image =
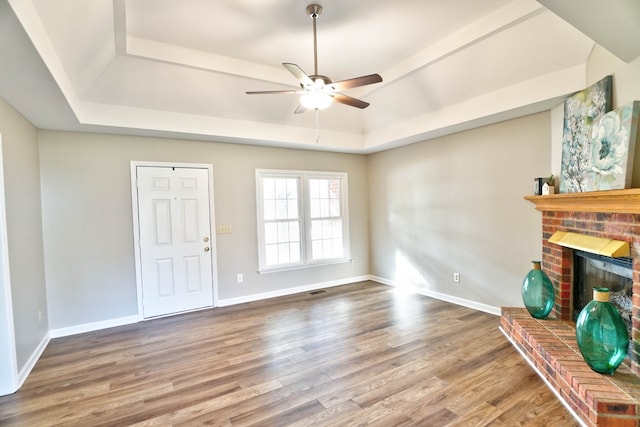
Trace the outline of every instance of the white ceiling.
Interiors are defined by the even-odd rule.
[[[384,82],[344,92],[372,104],[365,111],[337,103],[319,113],[292,114],[298,104],[296,95],[245,95],[246,90],[278,90],[296,87],[297,82],[280,63],[292,62],[313,75],[312,21],[304,12],[309,1],[288,0],[10,0],[0,5],[0,54],[7,60],[0,71],[0,95],[40,128],[142,134],[353,152],[372,152],[548,109],[567,95],[585,86],[585,63],[595,42],[534,0],[319,0],[324,10],[318,21],[318,71],[335,81],[378,72]]]

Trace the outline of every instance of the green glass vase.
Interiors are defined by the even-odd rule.
[[[629,340],[628,333],[623,320],[618,311],[609,301],[609,288],[594,288],[593,300],[584,307],[579,314],[576,321],[576,336],[579,349],[585,361],[594,371],[604,374],[613,374],[626,356]]]
[[[524,304],[529,313],[535,318],[541,319],[545,319],[549,314],[553,308],[555,295],[554,288],[548,276],[542,271],[540,261],[532,261],[532,268],[524,278],[521,291]]]

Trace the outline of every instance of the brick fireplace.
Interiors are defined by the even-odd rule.
[[[503,308],[502,327],[506,335],[545,380],[554,391],[586,426],[640,426],[640,308],[640,189],[631,189],[601,192],[580,193],[524,197],[535,204],[537,210],[542,211],[542,235],[543,243],[542,268],[548,275],[554,285],[556,294],[553,312],[548,320],[533,319],[524,308]],[[613,376],[601,375],[590,370],[579,353],[575,339],[575,327],[571,319],[573,279],[573,250],[547,241],[557,231],[565,231],[629,242],[633,273],[632,340],[630,356]]]

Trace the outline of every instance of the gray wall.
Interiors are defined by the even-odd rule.
[[[600,46],[596,45],[589,58],[586,69],[586,86],[593,84],[608,75],[613,75],[612,96],[612,106],[614,110],[634,101],[640,100],[640,57],[628,63],[623,62]],[[552,110],[552,164],[554,173],[559,175],[561,170],[562,136],[563,120],[563,103]],[[635,145],[635,161],[632,174],[631,188],[640,188],[640,133]]]
[[[370,180],[370,206],[371,274],[401,286],[413,286],[427,292],[436,292],[496,307],[521,305],[520,288],[522,279],[530,267],[530,261],[541,257],[540,213],[522,197],[533,192],[533,177],[550,174],[550,152],[549,113],[542,113],[371,155],[369,160]],[[453,272],[460,273],[461,283],[453,283]]]
[[[588,84],[592,84],[596,82],[605,75],[612,74],[613,78],[612,104],[614,109],[619,108],[633,101],[640,100],[640,57],[629,63],[625,63],[614,56],[600,46],[596,46],[589,59],[587,70],[587,78]],[[631,187],[636,188],[640,188],[640,133],[635,144],[635,162],[633,170]]]
[[[554,152],[562,148],[551,136],[563,122],[551,119],[551,113],[543,113],[367,156],[178,140],[47,131],[40,132],[47,287],[51,329],[136,315],[137,311],[132,231],[129,162],[133,160],[213,163],[215,188],[215,218],[217,225],[231,225],[233,233],[217,235],[217,256],[220,299],[229,299],[370,274],[398,284],[411,284],[423,289],[495,307],[522,304],[518,289],[531,260],[540,258],[541,244],[540,214],[522,197],[532,192],[532,178],[556,172]],[[356,265],[342,265],[260,275],[257,271],[254,168],[336,170],[349,172],[352,253]],[[614,106],[640,98],[640,60],[625,64],[597,46],[588,65],[588,80],[593,83],[604,75],[614,73]],[[453,272],[461,273],[461,283],[452,283]],[[237,273],[244,274],[245,284],[235,284]]]
[[[17,367],[20,371],[45,337],[48,330],[43,251],[42,217],[37,129],[5,102],[0,99],[0,133],[2,133],[3,166],[4,170],[6,216],[8,235],[9,264],[13,307]],[[39,319],[38,311],[42,311],[42,319]]]
[[[216,235],[219,294],[221,300],[283,290],[299,286],[338,281],[368,274],[368,216],[367,163],[366,156],[206,142],[49,131],[40,131],[40,144],[47,285],[50,327],[55,329],[137,315],[130,181],[130,160],[213,164],[214,175],[215,224],[232,226],[232,233]],[[351,253],[355,265],[342,264],[276,273],[258,274],[256,223],[255,168],[272,168],[341,171],[348,172]],[[236,284],[237,273],[244,274],[244,283]]]
[[[529,260],[541,258],[541,231],[540,214],[521,197],[532,193],[531,178],[559,172],[562,146],[562,103],[552,113],[543,113],[376,154],[370,156],[370,206],[371,274],[399,285],[411,285],[421,289],[494,306],[521,305],[520,288],[522,278],[529,268]],[[587,64],[587,86],[613,73],[613,107],[617,108],[640,98],[640,58],[628,63],[619,60],[600,46],[595,46]],[[632,187],[640,187],[640,150],[637,146]],[[453,272],[461,273],[461,282],[457,284],[452,281]]]
[[[540,215],[521,197],[531,192],[531,177],[548,174],[556,142],[550,148],[551,131],[559,125],[547,112],[369,156],[353,155],[176,140],[48,131],[38,131],[5,103],[0,101],[0,130],[3,134],[10,263],[19,367],[23,366],[49,328],[54,329],[134,315],[137,311],[133,249],[129,162],[135,160],[211,163],[214,167],[216,224],[233,226],[233,233],[217,236],[218,276],[222,300],[309,284],[337,281],[370,273],[390,281],[413,284],[426,289],[493,306],[520,304],[519,283],[531,260],[540,256]],[[254,168],[338,170],[349,172],[352,252],[356,265],[343,265],[261,275],[257,274]],[[614,107],[640,98],[640,58],[627,65],[596,46],[586,69],[589,84],[608,74],[614,74]],[[461,284],[452,283],[453,271],[461,273]],[[245,274],[245,284],[235,284],[237,273]],[[37,322],[37,311],[42,310],[45,320]],[[46,264],[43,269],[42,232]],[[40,181],[42,186],[42,210],[40,210]]]
[[[596,45],[589,58],[587,66],[587,85],[595,83],[604,76],[611,74],[613,75],[613,108],[619,108],[635,100],[640,100],[640,57],[628,63],[623,62],[611,54],[600,46]]]

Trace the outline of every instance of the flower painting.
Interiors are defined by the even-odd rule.
[[[560,182],[560,193],[567,193],[592,191],[587,180],[587,173],[592,172],[591,165],[591,149],[590,142],[593,124],[603,115],[611,109],[611,94],[612,76],[607,76],[588,88],[566,99],[564,103],[564,122],[562,152],[562,160]]]
[[[607,113],[601,117],[593,124],[590,139],[590,149],[585,183],[587,189],[596,191],[601,190],[622,189],[630,187],[631,181],[631,171],[633,166],[635,142],[637,137],[638,119],[640,111],[640,102],[636,101],[619,109]]]

